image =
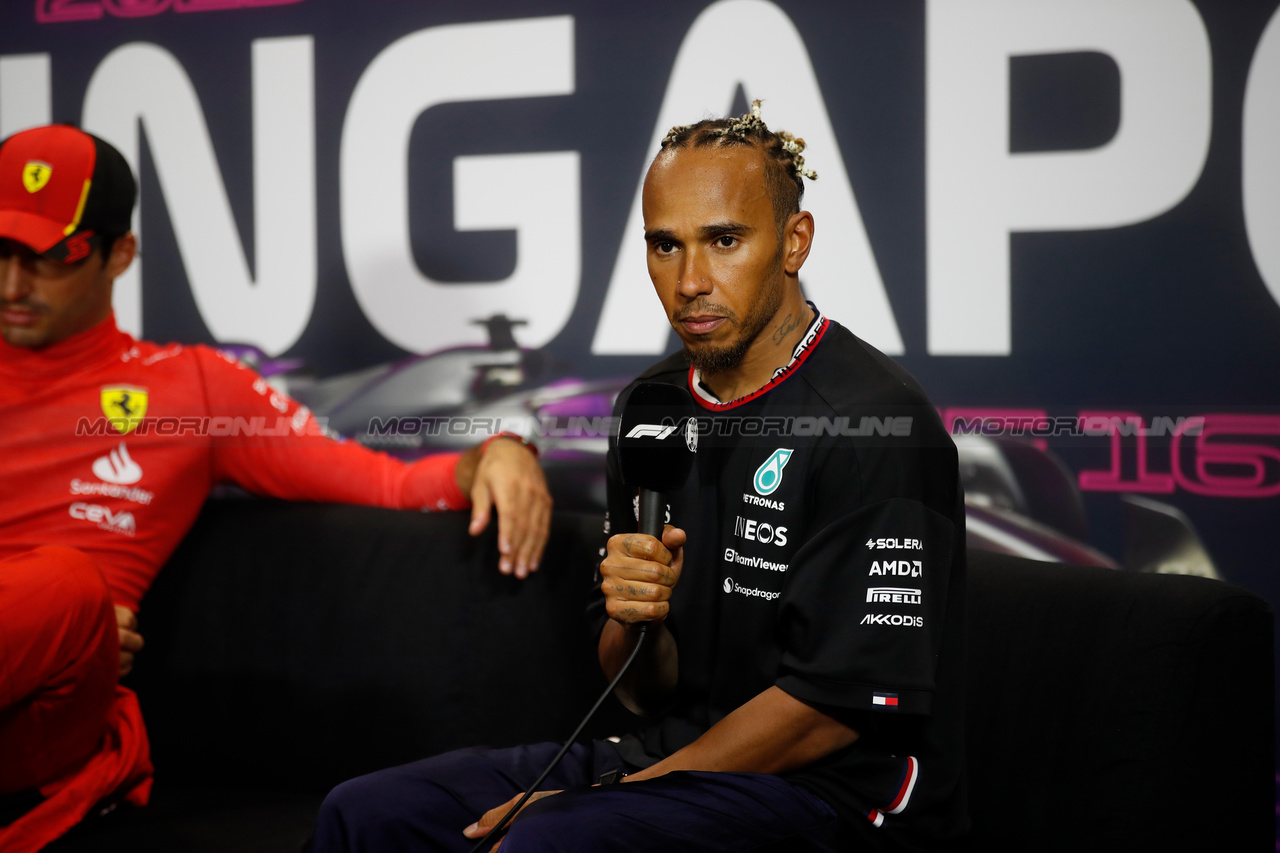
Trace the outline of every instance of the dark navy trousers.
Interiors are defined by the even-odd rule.
[[[500,853],[537,853],[561,851],[833,851],[844,849],[836,841],[838,818],[830,806],[815,795],[775,775],[746,773],[674,772],[652,780],[591,788],[601,774],[611,770],[632,771],[608,741],[575,744],[541,788],[564,791],[529,804],[508,828]],[[498,750],[478,748],[460,750],[350,780],[333,789],[322,805],[314,838],[314,852],[407,853],[411,851],[469,851],[476,843],[462,835],[463,830],[490,809],[504,803],[533,783],[560,746],[549,743]]]

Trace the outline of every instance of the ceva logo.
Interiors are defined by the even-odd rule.
[[[784,469],[792,454],[792,449],[778,448],[756,471],[753,480],[753,484],[757,493],[762,496],[767,496],[773,493],[781,483]]]
[[[88,521],[96,524],[101,529],[132,536],[136,533],[136,522],[132,513],[125,511],[113,512],[110,508],[95,504],[89,504],[82,502],[75,502],[70,505],[69,513],[72,518]]]

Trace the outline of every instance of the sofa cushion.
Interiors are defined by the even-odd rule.
[[[308,505],[263,501],[211,501],[144,601],[138,618],[147,644],[128,683],[137,688],[152,739],[158,786],[175,781],[204,787],[213,784],[325,788],[351,776],[474,743],[508,744],[566,737],[604,685],[582,618],[600,543],[600,518],[557,512],[541,569],[524,582],[498,573],[495,531],[471,538],[465,513],[424,514],[363,507]],[[618,729],[627,712],[612,704],[593,730]]]

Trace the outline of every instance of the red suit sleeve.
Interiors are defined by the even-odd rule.
[[[441,454],[406,463],[353,442],[329,436],[306,407],[271,387],[259,375],[211,349],[197,349],[208,409],[214,481],[231,481],[254,493],[288,500],[358,504],[417,510],[458,510],[470,508],[469,498],[456,486],[455,471],[460,454]]]

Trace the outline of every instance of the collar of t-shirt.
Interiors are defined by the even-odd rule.
[[[773,383],[781,376],[789,371],[812,344],[813,340],[824,321],[823,315],[813,302],[807,301],[814,314],[813,319],[795,347],[789,361],[775,370],[770,379],[762,388]],[[694,366],[691,373],[691,386],[698,395],[710,403],[719,404],[724,404],[702,380],[700,371]],[[742,396],[745,397],[757,393],[761,388]]]

